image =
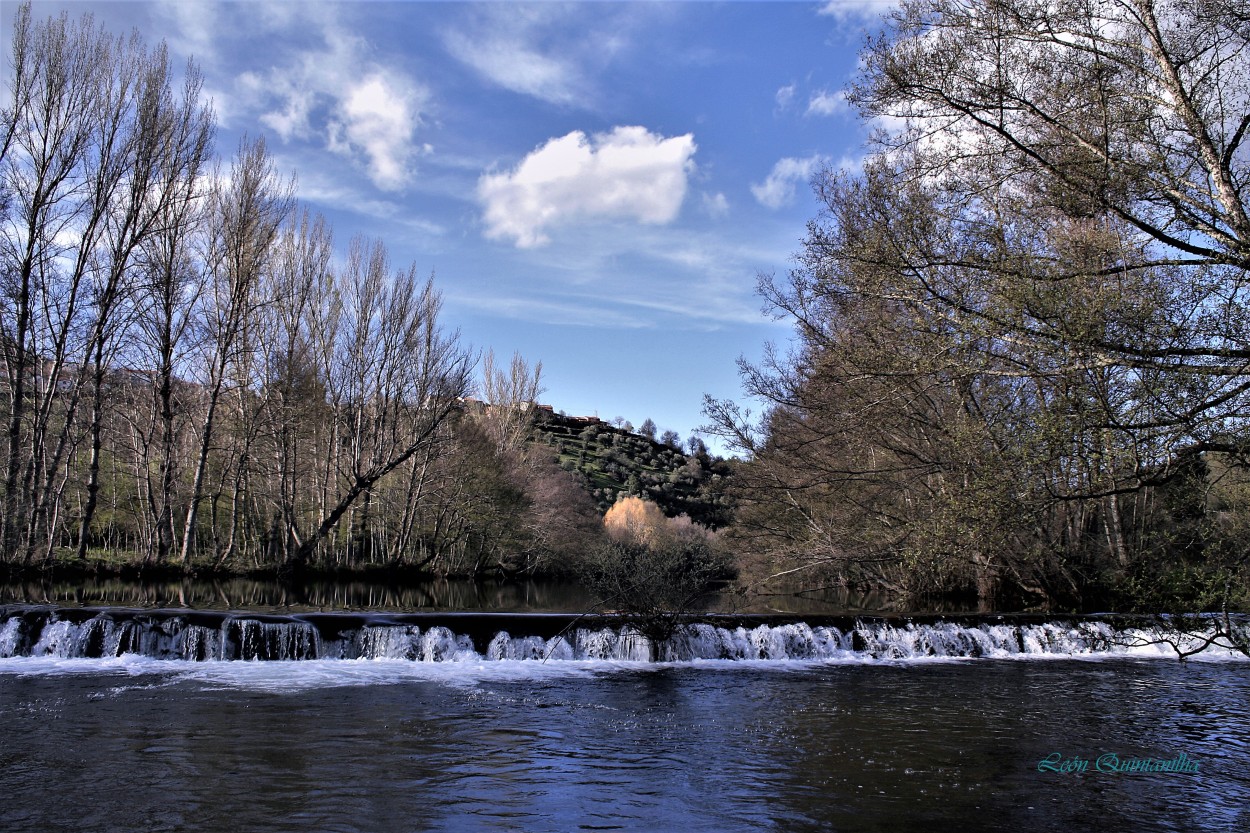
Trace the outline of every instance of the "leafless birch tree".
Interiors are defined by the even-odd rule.
[[[181,558],[184,565],[189,564],[196,545],[197,527],[222,394],[233,370],[252,361],[252,344],[246,334],[263,300],[258,295],[264,271],[268,268],[276,238],[292,207],[293,184],[280,179],[267,152],[263,139],[243,141],[226,177],[219,176],[211,196],[209,237],[204,258],[208,275],[202,324],[204,347],[204,409],[193,470],[189,505],[183,532]]]
[[[335,439],[330,452],[333,469],[326,472],[324,505],[316,525],[299,536],[302,540],[293,564],[306,564],[349,511],[356,512],[356,535],[370,547],[369,497],[380,481],[439,440],[439,430],[455,412],[468,389],[473,361],[469,352],[460,346],[457,335],[444,333],[438,320],[441,302],[430,281],[419,282],[414,267],[392,273],[383,244],[358,238],[352,241],[344,273],[335,281],[331,297],[323,300],[317,325],[318,353],[328,361],[326,378],[327,400],[331,405]]]

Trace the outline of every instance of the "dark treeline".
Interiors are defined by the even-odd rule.
[[[760,281],[766,302],[796,325],[796,349],[742,369],[747,391],[769,405],[760,422],[730,402],[707,403],[715,429],[751,458],[738,472],[737,543],[765,575],[805,576],[890,589],[909,598],[958,594],[991,606],[1046,605],[1194,609],[1247,604],[1250,519],[1250,211],[1250,16],[1241,0],[910,0],[868,44],[848,99],[879,128],[860,173],[827,171],[815,181],[822,212],[811,223],[791,274]]]
[[[245,139],[227,162],[215,157],[214,115],[202,99],[198,70],[173,71],[163,46],[150,49],[138,36],[114,37],[85,19],[34,20],[27,4],[15,16],[0,147],[0,349],[3,353],[0,559],[20,567],[103,559],[152,566],[288,569],[376,565],[450,574],[551,570],[605,534],[592,501],[546,449],[540,455],[524,442],[531,419],[522,406],[537,397],[539,371],[518,358],[508,370],[485,362],[485,392],[495,406],[480,414],[465,411],[478,358],[440,323],[440,296],[412,267],[395,268],[382,242],[358,238],[336,259],[330,227],[295,201],[293,183],[276,171],[262,139]]]

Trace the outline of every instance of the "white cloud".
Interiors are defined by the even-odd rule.
[[[808,115],[831,116],[848,110],[849,106],[842,92],[835,92],[821,91],[812,95],[806,111]]]
[[[217,4],[199,2],[191,3],[180,0],[161,0],[154,7],[155,14],[172,22],[176,31],[168,37],[172,47],[183,54],[196,59],[201,64],[212,60],[216,56],[217,14]]]
[[[666,138],[636,126],[618,126],[610,132],[589,137],[579,130],[550,140],[529,154],[511,171],[482,175],[476,192],[483,206],[487,238],[512,240],[523,249],[548,244],[547,230],[554,226],[594,220],[630,220],[646,224],[666,224],[676,218],[684,199],[696,149],[692,134]]]
[[[340,25],[328,7],[315,7],[327,13],[308,21],[315,29],[304,36],[311,44],[265,72],[245,72],[236,79],[236,89],[259,113],[258,120],[284,141],[322,141],[327,149],[354,162],[381,191],[401,191],[412,177],[411,160],[421,152],[414,136],[432,96],[425,86],[391,67],[384,67],[369,59],[369,44]],[[262,18],[256,25],[284,22]]]
[[[412,143],[414,129],[419,122],[419,111],[426,98],[424,91],[405,84],[404,80],[390,77],[381,72],[375,72],[359,82],[347,86],[337,108],[337,117],[329,123],[329,148],[350,157],[363,154],[371,180],[382,190],[394,190],[403,186],[409,179],[408,161],[413,152]]]
[[[794,200],[797,183],[808,181],[825,160],[823,156],[815,155],[807,158],[783,158],[777,162],[763,183],[751,185],[751,192],[759,203],[770,209],[778,209]]]
[[[476,41],[459,32],[447,35],[444,42],[452,55],[475,70],[486,79],[504,88],[556,104],[578,104],[586,95],[580,74],[571,62],[544,55],[522,40],[503,34],[488,35]]]
[[[465,28],[444,32],[443,44],[452,56],[495,85],[554,104],[583,106],[593,101],[584,64],[587,60],[600,60],[621,48],[618,37],[598,35],[584,26],[568,27],[568,19],[579,12],[576,7],[559,4],[522,5],[518,4],[482,5],[474,7],[474,13]]]
[[[819,9],[819,14],[836,17],[841,20],[873,20],[891,11],[899,6],[901,0],[829,0]]]
[[[704,192],[701,196],[702,208],[704,213],[713,218],[719,219],[728,215],[730,208],[726,196],[722,193],[711,194]]]
[[[274,89],[269,81],[249,72],[242,75],[238,78],[239,85],[254,95],[268,88],[285,99],[278,102],[278,107],[261,114],[259,118],[262,124],[275,132],[283,142],[289,142],[296,138],[308,138],[312,133],[309,121],[309,115],[314,105],[315,98],[311,90],[297,88],[295,84],[277,85],[281,89]]]
[[[796,84],[792,83],[778,89],[775,95],[775,99],[778,109],[783,110],[787,109],[792,102],[796,93]]]

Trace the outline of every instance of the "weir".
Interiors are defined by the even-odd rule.
[[[1050,618],[1036,615],[873,617],[794,617],[770,615],[713,615],[688,618],[668,639],[653,643],[627,617],[610,615],[459,613],[394,614],[320,613],[281,615],[207,611],[76,608],[12,605],[0,607],[0,658],[22,657],[101,658],[133,654],[155,659],[197,661],[220,660],[279,661],[389,659],[425,662],[520,660],[559,661],[594,660],[679,662],[701,660],[900,660],[933,657],[968,658],[1031,656],[1085,656],[1136,651],[1175,656],[1172,642],[1202,639],[1193,633],[1161,634],[1157,622],[1123,617]]]

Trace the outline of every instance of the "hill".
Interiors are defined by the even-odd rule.
[[[696,522],[715,529],[728,525],[731,513],[725,488],[732,473],[732,461],[711,457],[699,442],[689,455],[674,444],[664,443],[611,425],[593,417],[569,417],[541,408],[536,412],[529,443],[549,448],[555,455],[561,468],[574,474],[592,497],[600,511],[607,511],[623,493],[651,499],[670,517],[684,513]]]

